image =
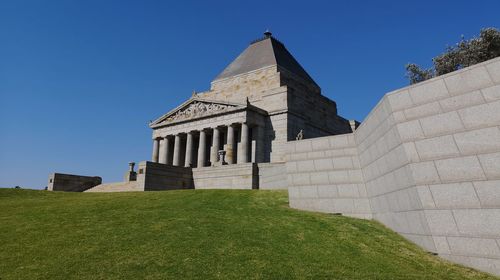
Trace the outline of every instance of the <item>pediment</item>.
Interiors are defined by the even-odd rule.
[[[246,108],[245,104],[229,103],[230,102],[216,101],[208,100],[197,97],[193,97],[179,106],[156,120],[149,125],[152,127],[193,119],[217,114],[231,111],[239,109]]]

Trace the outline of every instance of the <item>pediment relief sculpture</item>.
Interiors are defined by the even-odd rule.
[[[164,121],[167,122],[175,121],[179,120],[190,119],[203,116],[221,112],[225,111],[229,109],[235,108],[235,106],[228,105],[222,104],[201,102],[199,101],[195,101],[184,108],[179,110],[166,118]]]

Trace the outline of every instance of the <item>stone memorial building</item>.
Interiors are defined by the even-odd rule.
[[[193,94],[187,101],[150,123],[152,134],[152,160],[139,163],[136,172],[131,162],[122,182],[101,184],[101,178],[54,173],[49,178],[48,190],[85,191],[94,192],[221,188],[238,189],[288,189],[290,207],[300,209],[340,214],[353,217],[377,220],[428,251],[450,260],[500,275],[500,57],[388,93],[377,104],[361,124],[338,116],[335,102],[321,95],[321,89],[279,41],[266,31],[264,37],[253,42],[211,82],[210,90]]]
[[[211,82],[210,90],[203,92],[193,92],[190,98],[180,105],[150,123],[153,132],[152,155],[151,161],[139,162],[137,174],[132,168],[126,173],[124,182],[102,184],[89,188],[87,184],[79,191],[108,191],[151,190],[191,188],[286,189],[286,176],[285,167],[287,142],[292,140],[350,133],[358,123],[344,119],[337,114],[336,103],[321,94],[320,88],[280,41],[269,32],[265,32],[263,37],[254,41]],[[49,184],[49,189],[53,189],[52,180]]]
[[[321,95],[321,89],[287,50],[284,45],[272,36],[270,32],[266,32],[264,37],[253,42],[211,82],[210,91],[195,93],[185,102],[152,122],[150,126],[153,130],[153,152],[152,161],[169,165],[199,168],[209,166],[255,163],[283,163],[285,159],[285,146],[287,141],[294,140],[301,130],[308,137],[314,137],[347,133],[351,133],[351,127],[348,121],[338,115],[335,102]]]

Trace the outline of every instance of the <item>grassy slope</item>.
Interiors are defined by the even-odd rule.
[[[256,191],[175,191],[101,194],[97,193],[60,193],[37,191],[0,189],[0,279],[218,279],[276,279],[304,278],[327,279],[495,279],[491,276],[445,262],[426,253],[376,222],[367,221],[323,214],[298,211],[288,208],[286,192]]]

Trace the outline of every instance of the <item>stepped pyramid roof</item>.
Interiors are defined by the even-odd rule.
[[[286,48],[283,43],[274,38],[270,32],[266,31],[263,38],[254,41],[233,61],[213,80],[215,81],[227,78],[259,69],[270,66],[277,65],[279,69],[284,69],[309,82],[317,86],[315,82]]]

